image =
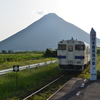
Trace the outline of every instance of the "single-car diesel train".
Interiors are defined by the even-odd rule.
[[[80,71],[84,70],[85,66],[87,66],[90,62],[90,45],[85,42],[81,41],[75,40],[73,38],[70,40],[63,40],[58,43],[58,48],[57,52],[58,62],[59,66],[57,67],[61,70],[76,71]]]

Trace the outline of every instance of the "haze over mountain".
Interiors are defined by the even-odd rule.
[[[75,39],[87,42],[88,44],[90,41],[89,36],[90,38],[89,34],[82,30],[76,26],[72,24],[67,22],[55,14],[54,13],[50,13],[46,15],[42,17],[42,18],[35,22],[30,25],[24,29],[15,34],[8,38],[0,42],[0,53],[3,50],[9,51],[7,50],[18,51],[30,51],[37,50],[42,51],[47,49],[45,48],[57,48],[57,43],[62,40],[65,39],[63,40],[71,39],[72,36]],[[98,40],[96,41],[100,43],[100,39],[96,39]]]

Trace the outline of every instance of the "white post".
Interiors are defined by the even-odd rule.
[[[29,64],[28,69],[30,72],[30,66]]]
[[[96,66],[96,33],[94,29],[92,27],[90,34],[90,80],[93,81],[97,80]]]
[[[37,67],[40,67],[40,64],[37,64]]]

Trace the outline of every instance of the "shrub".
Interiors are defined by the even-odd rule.
[[[57,57],[57,50],[54,50],[54,51],[50,49],[47,48],[44,54],[44,57]]]

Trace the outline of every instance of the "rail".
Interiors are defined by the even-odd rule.
[[[24,100],[26,100],[36,94],[44,89],[58,80],[64,76],[65,75],[61,75],[61,76],[57,78],[43,87],[31,94],[23,99]]]

